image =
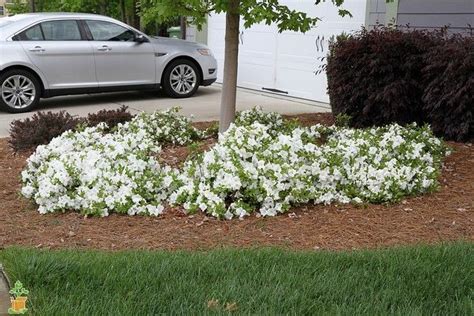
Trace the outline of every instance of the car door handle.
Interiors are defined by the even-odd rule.
[[[46,50],[44,49],[40,46],[37,46],[31,49],[28,50],[31,52],[43,52]]]
[[[105,51],[103,52],[107,51],[111,51],[113,49],[109,47],[110,46],[105,45],[103,46],[99,48],[98,47],[98,51]]]

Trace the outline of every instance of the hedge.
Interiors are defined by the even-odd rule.
[[[452,140],[460,141],[473,139],[474,43],[474,37],[448,36],[442,32],[404,31],[391,28],[380,27],[370,31],[365,29],[351,36],[340,36],[331,44],[327,65],[328,87],[332,109],[335,115],[343,114],[351,117],[349,124],[354,127],[365,127],[386,125],[391,123],[406,124],[415,122],[419,124],[429,123],[437,135]]]

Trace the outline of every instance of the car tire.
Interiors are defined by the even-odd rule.
[[[1,74],[0,77],[0,108],[11,113],[22,113],[31,111],[38,104],[41,97],[41,86],[37,78],[31,73],[27,71],[18,69],[17,70],[13,69]]]
[[[167,66],[163,75],[162,86],[165,92],[169,97],[176,98],[187,98],[193,96],[199,88],[201,81],[201,75],[197,65],[192,61],[185,59],[177,59]]]

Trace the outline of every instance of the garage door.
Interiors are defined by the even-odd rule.
[[[360,29],[365,22],[366,0],[354,0],[348,1],[345,7],[353,14],[353,18],[342,18],[337,14],[337,10],[329,0],[315,7],[314,1],[304,0],[284,0],[280,2],[295,9],[323,19],[318,26],[305,34],[294,32],[288,32],[278,33],[276,26],[256,25],[249,29],[241,27],[240,42],[238,86],[258,90],[265,90],[290,96],[324,102],[330,102],[327,93],[327,83],[325,74],[314,74],[321,64],[319,58],[327,55],[328,41],[332,36]],[[224,53],[225,15],[214,15],[209,18],[208,29],[208,44],[214,52],[219,63],[218,82],[222,82],[223,75]]]

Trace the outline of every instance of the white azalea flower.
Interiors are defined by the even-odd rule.
[[[156,158],[162,146],[168,143],[183,145],[202,134],[192,127],[189,120],[177,114],[177,109],[150,114],[140,114],[130,122],[119,125],[116,132],[104,135],[105,124],[75,132],[70,131],[54,139],[47,146],[39,146],[34,154],[28,159],[27,166],[21,175],[23,185],[22,194],[38,203],[40,213],[70,210],[103,216],[115,212],[133,215],[146,214],[158,217],[164,210],[163,203],[180,204],[189,212],[202,211],[211,215],[230,219],[236,217],[242,218],[257,210],[262,216],[273,216],[287,211],[291,205],[302,203],[377,203],[397,200],[404,196],[425,192],[435,188],[442,158],[445,153],[443,143],[432,135],[431,131],[425,127],[391,125],[384,127],[358,130],[317,125],[309,127],[289,127],[278,114],[264,112],[258,109],[242,112],[226,133],[220,135],[217,144],[197,158],[186,162],[182,170],[160,165]]]

